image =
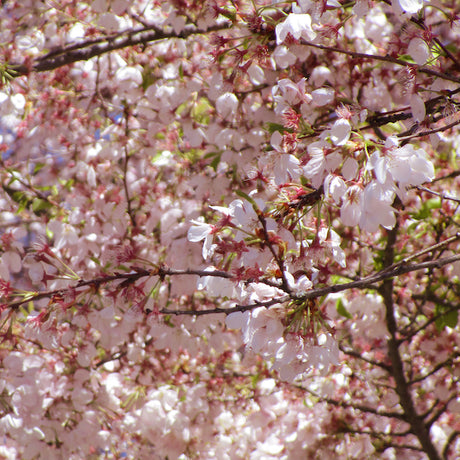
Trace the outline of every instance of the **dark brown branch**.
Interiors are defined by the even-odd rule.
[[[435,409],[439,403],[439,400],[436,398],[431,405],[432,406],[423,413],[419,415],[424,419],[428,418],[430,414],[432,414]]]
[[[32,61],[31,65],[23,64],[10,63],[8,67],[13,71],[15,77],[26,75],[32,72],[39,72],[50,71],[69,64],[83,60],[85,61],[97,56],[117,50],[141,44],[145,45],[152,42],[167,39],[179,38],[183,39],[193,35],[204,33],[194,26],[189,24],[178,34],[172,32],[167,32],[155,26],[150,26],[135,30],[130,30],[90,40],[80,43],[69,45],[52,51]],[[216,31],[228,29],[229,25],[217,25],[209,28],[206,32]]]
[[[394,123],[408,119],[412,117],[412,113],[408,112],[411,108],[409,105],[408,106],[385,112],[377,112],[367,118],[368,125],[361,128],[362,129],[376,128],[390,123]],[[432,98],[425,101],[426,112],[432,115],[437,112],[442,114],[445,107],[436,108],[437,105],[442,102],[447,100],[460,92],[460,88],[448,91],[444,94]],[[449,128],[443,127],[441,129],[447,129]]]
[[[456,68],[460,70],[460,64],[458,60],[450,51],[437,37],[433,37],[434,42],[445,54],[447,58],[451,60]],[[429,27],[425,23],[424,17],[413,15],[410,20],[412,22],[420,27],[425,31],[429,30]]]
[[[383,451],[389,448],[411,450],[419,452],[424,452],[419,446],[408,444],[399,444],[388,440],[394,438],[407,436],[410,433],[404,432],[394,432],[388,433],[376,431],[368,429],[351,429],[346,427],[346,428],[340,430],[341,433],[346,433],[362,435],[366,435],[379,440],[383,443],[382,447],[379,447],[379,451]]]
[[[132,207],[132,199],[130,195],[127,181],[128,169],[128,164],[130,156],[128,149],[128,141],[130,132],[129,125],[129,110],[126,106],[124,110],[125,120],[125,140],[124,151],[123,174],[123,184],[125,195],[127,202],[127,212],[129,216],[131,224],[134,229],[136,226],[136,221]]]
[[[418,328],[410,333],[405,335],[400,341],[401,342],[408,340],[412,337],[416,335],[423,330],[425,330],[429,325],[434,323],[440,318],[454,311],[460,311],[460,305],[447,302],[444,301],[432,293],[430,292],[425,292],[424,294],[418,295],[413,295],[413,299],[432,302],[438,305],[442,306],[447,309],[442,311],[438,314],[434,316],[429,319],[422,325]]]
[[[356,289],[368,289],[370,285],[384,280],[389,279],[408,273],[429,268],[440,268],[444,266],[460,260],[460,255],[458,254],[453,256],[439,259],[432,261],[428,261],[415,264],[400,265],[391,270],[385,269],[377,273],[358,280],[347,283],[339,284],[311,290],[299,297],[304,300],[323,296],[331,293],[335,293],[355,288]]]
[[[115,353],[101,360],[95,364],[96,368],[101,366],[109,362],[121,359],[122,358],[127,355],[127,351],[118,351],[120,352],[115,352]]]
[[[351,289],[368,289],[374,283],[412,272],[428,268],[440,268],[460,259],[460,254],[448,257],[416,264],[398,266],[392,270],[385,270],[356,281],[314,289],[297,297],[292,294],[274,299],[269,303],[255,303],[249,306],[238,306],[227,309],[217,309],[202,311],[164,311],[168,314],[193,314],[198,315],[216,313],[229,313],[233,311],[244,311],[261,306],[267,306],[292,300],[306,300],[321,297],[326,295]],[[156,269],[148,270],[139,267],[129,273],[120,273],[101,277],[90,280],[80,280],[76,285],[49,291],[45,291],[31,294],[22,300],[8,303],[8,308],[15,309],[26,303],[36,301],[45,298],[50,298],[55,295],[64,293],[68,289],[77,289],[92,286],[96,288],[113,281],[125,281],[131,283],[143,277],[156,276],[161,277],[179,275],[196,275],[202,277],[210,276],[236,280],[236,276],[224,271],[217,270],[213,271],[185,269],[179,270],[160,267]],[[281,289],[283,286],[274,286]]]
[[[386,269],[386,271],[392,270],[398,267],[406,265],[408,262],[425,254],[431,253],[436,250],[443,249],[451,243],[460,240],[460,232],[455,233],[457,234],[451,236],[440,242],[430,246],[422,250],[408,256],[396,263]]]
[[[458,169],[452,172],[442,176],[436,177],[436,178],[432,180],[432,183],[438,182],[444,180],[455,178],[459,176],[460,174],[460,170]]]
[[[447,409],[448,404],[452,401],[457,398],[458,394],[455,391],[447,400],[443,402],[441,406],[432,416],[426,423],[427,428],[429,429],[441,416]]]
[[[405,376],[403,363],[399,348],[400,343],[397,339],[398,330],[395,313],[394,300],[393,302],[394,291],[393,278],[389,278],[384,280],[379,291],[383,299],[385,307],[385,318],[388,331],[390,336],[387,342],[388,351],[388,355],[392,364],[392,374],[396,385],[395,390],[398,395],[400,404],[403,409],[406,421],[410,424],[411,430],[418,440],[424,451],[430,460],[441,460],[440,456],[431,440],[428,427],[426,426],[422,417],[417,413],[411,393],[410,388]],[[390,267],[394,264],[395,252],[394,247],[395,247],[398,230],[398,224],[387,234],[387,244],[384,256],[384,267]]]
[[[289,284],[286,278],[284,266],[284,262],[281,256],[275,252],[275,248],[274,248],[267,230],[267,226],[265,218],[260,210],[255,209],[258,219],[261,224],[264,238],[265,242],[273,256],[279,268],[281,274],[282,280],[282,284],[281,289],[283,289],[286,293],[290,293],[291,291]]]
[[[445,131],[455,126],[460,124],[460,120],[457,120],[447,125],[429,130],[407,135],[409,132],[407,131],[403,133],[397,135],[398,138],[405,141],[414,138],[427,136],[439,132]]]
[[[448,438],[443,450],[443,456],[446,460],[448,458],[449,450],[456,438],[460,436],[460,431],[453,431]]]
[[[237,305],[233,307],[225,308],[216,308],[208,310],[180,310],[160,309],[159,314],[176,315],[183,315],[200,316],[210,314],[224,314],[228,315],[232,313],[239,312],[243,312],[257,308],[262,307],[268,308],[276,304],[281,304],[286,302],[290,300],[290,296],[282,296],[284,297],[275,298],[268,301],[262,302],[256,302],[252,304],[244,305]]]

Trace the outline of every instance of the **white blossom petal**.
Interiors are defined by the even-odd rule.
[[[351,130],[351,126],[348,120],[341,118],[335,122],[331,130],[331,139],[334,145],[344,145],[348,140],[350,136]]]
[[[283,43],[289,33],[297,40],[302,37],[308,40],[312,40],[316,37],[316,33],[313,30],[311,26],[311,18],[309,14],[298,14],[292,13],[287,16],[284,22],[277,25],[275,31],[276,35],[277,45]]]
[[[423,6],[423,1],[425,0],[398,0],[401,8],[404,11],[411,14],[417,13]]]
[[[410,102],[412,114],[413,118],[418,122],[422,122],[425,118],[426,114],[426,111],[425,104],[422,98],[417,94],[413,94],[411,97]]]
[[[328,104],[332,102],[334,98],[335,92],[332,88],[328,88],[324,87],[313,91],[311,94],[313,103],[318,106],[323,106]]]
[[[223,94],[217,99],[216,104],[216,109],[219,115],[225,119],[229,118],[236,112],[238,105],[238,100],[235,94],[227,92]]]
[[[426,63],[430,55],[430,52],[427,43],[422,39],[418,37],[414,37],[410,42],[408,46],[408,53],[414,60],[418,65],[422,65]]]

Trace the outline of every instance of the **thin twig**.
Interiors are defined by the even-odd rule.
[[[442,79],[455,82],[460,84],[460,78],[449,75],[435,70],[431,68],[406,61],[387,55],[383,56],[379,55],[375,55],[345,50],[335,47],[318,44],[302,40],[302,44],[327,51],[331,51],[348,55],[354,58],[358,58],[381,61],[395,64],[401,66],[414,68],[419,72]]]
[[[442,199],[453,201],[459,203],[460,203],[460,199],[444,194],[437,192],[422,186],[418,186],[414,187],[417,188],[419,190],[424,191],[431,194],[439,197]],[[460,234],[457,234],[458,237]]]

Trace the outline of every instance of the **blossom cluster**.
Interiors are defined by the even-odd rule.
[[[3,56],[0,66],[0,416],[0,457],[9,459],[152,458],[294,459],[301,458],[376,459],[453,459],[460,456],[460,392],[458,319],[460,260],[458,156],[460,13],[454,2],[413,0],[339,2],[334,0],[281,2],[103,0],[54,2],[8,0],[1,3],[0,22]]]

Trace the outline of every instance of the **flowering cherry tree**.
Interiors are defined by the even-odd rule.
[[[458,322],[460,299],[460,108],[460,6],[456,0],[303,0],[272,3],[266,0],[64,0],[5,0],[1,5],[0,118],[1,180],[0,217],[0,457],[7,459],[455,459],[460,457],[460,336]]]

